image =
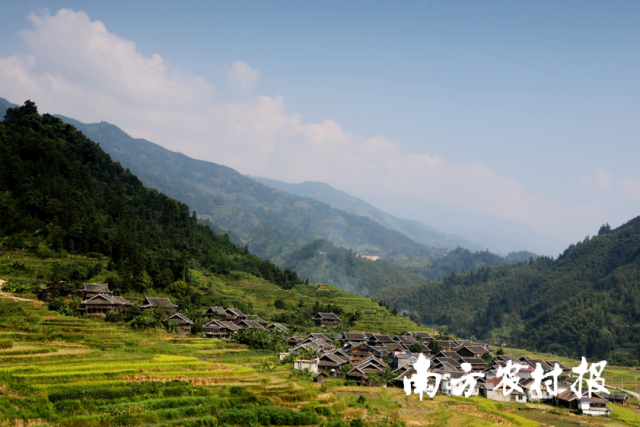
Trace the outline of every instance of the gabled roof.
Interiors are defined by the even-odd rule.
[[[214,329],[212,330],[227,329],[233,331],[237,331],[243,328],[237,325],[232,322],[217,320],[215,319],[204,325],[205,330],[206,329]]]
[[[489,352],[487,349],[481,346],[464,345],[455,351],[458,353],[464,349],[468,349],[470,351],[475,354],[483,354]]]
[[[98,305],[107,304],[125,306],[132,306],[133,304],[127,300],[119,296],[114,296],[106,294],[98,294],[82,302],[82,304],[87,305]]]
[[[369,340],[372,340],[381,343],[394,343],[394,341],[389,335],[383,334],[373,334],[372,338]]]
[[[383,369],[386,367],[386,363],[383,362],[379,360],[373,356],[369,356],[359,361],[355,361],[355,366],[360,367],[368,365],[372,363],[379,367]]]
[[[413,336],[409,335],[396,335],[396,337],[394,339],[395,341],[405,343],[410,345],[411,344],[417,342],[415,338]]]
[[[520,360],[511,355],[505,355],[507,354],[503,355],[498,355],[495,357],[499,360],[506,362],[510,360],[514,363],[520,364]]]
[[[418,372],[414,369],[409,367],[404,366],[406,367],[399,368],[403,370],[403,371],[399,376],[394,379],[394,381],[403,381],[404,377],[410,378],[412,375],[417,373]]]
[[[274,329],[277,329],[286,334],[288,334],[289,330],[286,327],[279,323],[272,323],[265,328],[270,330]]]
[[[473,357],[461,357],[457,360],[462,363],[469,363],[473,365],[477,365],[481,364],[486,366],[486,362],[481,358]]]
[[[212,315],[224,316],[227,314],[224,308],[223,307],[215,306],[210,306],[206,312],[204,314],[205,316]]]
[[[317,315],[312,318],[313,320],[317,319],[318,320],[336,320],[341,321],[341,320],[336,314],[332,313],[322,313],[318,312]]]
[[[433,339],[433,338],[429,333],[423,332],[415,332],[414,335],[423,340],[426,339]]]
[[[180,324],[190,324],[194,323],[193,321],[180,313],[176,313],[164,320],[167,321],[171,321]]]
[[[244,319],[237,324],[241,326],[244,325],[246,329],[258,329],[263,330],[265,329],[261,324],[256,321]]]
[[[560,393],[556,396],[557,399],[569,402],[580,399],[578,397],[578,396],[569,389],[570,390],[565,390],[564,392]]]
[[[142,308],[158,307],[165,308],[176,308],[179,306],[169,302],[171,301],[167,298],[145,297],[145,301],[139,306]]]
[[[360,343],[362,344],[355,345],[350,348],[349,351],[352,351],[359,348],[363,348],[365,347],[375,351],[376,352],[382,354],[382,350],[378,348],[376,348],[370,345],[365,343]]]
[[[318,339],[326,341],[331,341],[330,336],[329,338],[328,334],[318,333],[310,333],[310,334],[307,338],[307,339],[310,338]]]
[[[98,292],[99,293],[111,293],[111,291],[109,291],[109,285],[106,283],[101,284],[91,283],[84,283],[83,290],[83,291],[88,292],[94,293]]]
[[[460,358],[460,356],[458,353],[451,351],[452,352],[446,351],[441,351],[435,355],[434,358],[436,358],[447,357],[456,359],[456,360]]]
[[[348,341],[365,341],[366,339],[363,333],[351,333],[348,332],[344,333],[344,339]]]
[[[238,309],[236,308],[227,308],[226,310],[227,314],[229,314],[236,317],[241,317],[246,318],[247,316]]]
[[[547,363],[549,366],[554,367],[555,364],[558,364],[560,368],[564,371],[568,370],[572,370],[571,369],[560,362],[556,360],[551,360],[547,361]]]
[[[540,359],[536,359],[525,356],[524,356],[520,358],[520,361],[525,363],[529,365],[533,368],[535,368],[536,364],[540,364],[542,369],[546,372],[547,371],[553,369],[553,367],[547,364],[544,360]]]
[[[256,315],[248,315],[247,319],[250,320],[255,321],[261,324],[266,325],[269,323],[270,322],[268,322]]]
[[[319,365],[323,366],[342,365],[350,363],[350,359],[342,357],[334,353],[324,353],[319,359]]]

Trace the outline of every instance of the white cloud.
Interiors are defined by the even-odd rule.
[[[40,111],[63,114],[84,121],[110,121],[137,137],[143,137],[191,156],[227,165],[245,173],[296,182],[307,180],[323,181],[349,191],[375,188],[379,194],[398,195],[462,205],[473,210],[524,223],[539,231],[575,240],[585,227],[593,228],[602,222],[599,206],[593,204],[569,206],[556,199],[539,194],[532,194],[512,179],[477,163],[454,163],[437,155],[406,152],[398,142],[381,136],[365,137],[345,131],[333,119],[307,125],[299,114],[285,114],[283,97],[258,96],[242,102],[217,104],[214,99],[214,86],[201,78],[167,65],[160,55],[145,57],[137,51],[134,43],[109,32],[100,21],[91,21],[85,13],[64,9],[52,16],[48,12],[28,15],[34,29],[22,33],[23,39],[32,52],[27,56],[17,55],[0,59],[0,95],[17,103],[29,98],[38,104]],[[260,71],[252,69],[245,62],[235,62],[228,75],[230,83],[242,91],[250,90],[260,76]]]
[[[228,72],[227,77],[230,85],[237,90],[244,92],[252,90],[259,77],[261,76],[261,71],[251,68],[246,62],[236,61]]]

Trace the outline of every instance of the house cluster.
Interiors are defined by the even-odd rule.
[[[384,373],[388,367],[394,370],[398,370],[398,376],[403,372],[398,369],[413,363],[417,358],[417,353],[413,354],[410,349],[417,350],[426,355],[430,354],[428,343],[433,339],[428,333],[418,333],[392,336],[375,332],[353,333],[348,332],[343,334],[319,333],[312,333],[304,338],[293,336],[287,341],[292,347],[289,352],[281,354],[281,359],[290,354],[298,354],[302,349],[319,354],[314,360],[294,362],[294,368],[307,369],[322,376],[336,376],[342,373],[344,368],[349,366],[346,378],[362,384],[366,384],[371,373]]]
[[[403,388],[405,377],[410,378],[417,371],[412,367],[421,352],[430,362],[429,371],[443,375],[438,391],[445,395],[452,393],[452,380],[468,374],[461,365],[467,362],[471,367],[471,372],[484,374],[483,378],[478,379],[471,394],[500,402],[514,401],[524,403],[528,401],[543,401],[557,406],[580,410],[587,415],[608,415],[611,410],[605,406],[609,402],[625,404],[626,394],[592,394],[590,398],[586,392],[580,397],[571,391],[571,369],[556,360],[546,361],[525,356],[518,359],[510,355],[497,355],[494,348],[485,343],[476,343],[466,340],[439,341],[443,349],[433,356],[427,345],[434,339],[427,333],[413,333],[393,336],[376,333],[347,333],[341,334],[313,333],[305,338],[293,337],[288,342],[294,347],[288,352],[295,355],[303,349],[312,350],[319,355],[312,360],[294,360],[294,369],[306,369],[312,371],[321,381],[325,377],[338,376],[347,366],[346,378],[366,386],[372,374],[381,374],[389,368],[395,376],[393,384]],[[538,363],[547,374],[558,364],[562,372],[558,378],[556,396],[551,392],[553,385],[541,384],[541,395],[533,390],[534,382],[532,375]],[[523,392],[515,391],[505,396],[498,373],[500,367],[505,368],[508,362],[520,365],[517,382]],[[488,364],[482,357],[488,353],[494,361]],[[288,354],[282,353],[281,359]]]
[[[270,330],[276,329],[288,335],[289,329],[279,323],[270,323],[255,315],[246,315],[236,308],[225,308],[211,305],[202,317],[208,321],[203,327],[203,334],[205,338],[209,338],[228,339],[234,334],[241,330],[247,329]]]
[[[83,298],[78,310],[85,315],[105,314],[118,310],[125,311],[134,305],[134,304],[122,297],[113,295],[113,292],[109,290],[109,284],[84,283],[82,289],[78,290],[79,295]],[[160,309],[170,316],[163,320],[166,322],[171,322],[175,323],[179,331],[185,333],[190,332],[193,321],[182,314],[177,312],[178,305],[174,304],[167,298],[145,297],[144,301],[138,306],[143,310]]]

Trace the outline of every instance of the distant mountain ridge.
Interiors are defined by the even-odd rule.
[[[193,159],[180,153],[173,152],[146,140],[133,138],[117,127],[106,122],[87,124],[62,116],[57,116],[100,144],[105,151],[139,177],[145,184],[181,201],[195,209],[200,218],[210,220],[229,233],[233,240],[243,245],[247,245],[252,252],[265,259],[270,259],[280,265],[287,254],[317,239],[326,239],[339,246],[352,249],[360,254],[377,255],[388,260],[401,260],[421,257],[442,255],[447,250],[434,248],[415,242],[399,232],[384,227],[369,218],[353,215],[331,207],[327,204],[308,198],[296,196],[265,186],[224,165]]]
[[[267,178],[249,176],[254,180],[270,187],[292,194],[304,197],[308,197],[328,204],[332,207],[355,215],[367,217],[390,229],[397,231],[417,242],[430,246],[447,248],[453,250],[460,246],[473,251],[484,250],[481,246],[466,239],[443,232],[435,228],[417,221],[396,218],[396,217],[380,210],[368,203],[333,187],[327,183],[308,181],[298,184],[293,184]]]

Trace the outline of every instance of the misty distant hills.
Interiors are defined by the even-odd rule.
[[[66,122],[72,124],[90,138],[99,143],[104,150],[142,180],[148,186],[156,189],[187,204],[198,213],[199,218],[211,220],[215,225],[228,232],[237,243],[248,246],[252,253],[281,265],[286,255],[317,239],[326,239],[339,246],[353,249],[358,254],[376,255],[392,261],[442,255],[447,250],[433,248],[417,242],[398,232],[387,228],[368,218],[350,214],[313,199],[292,195],[263,185],[226,166],[190,158],[180,153],[173,152],[146,140],[133,138],[117,127],[106,122],[86,124],[70,118],[58,116]]]
[[[380,210],[366,202],[334,188],[326,183],[309,181],[298,184],[293,184],[266,178],[250,176],[256,181],[273,188],[298,196],[311,198],[328,204],[332,207],[352,214],[369,218],[388,228],[399,232],[417,242],[430,246],[447,248],[452,250],[461,247],[474,251],[486,249],[481,246],[466,239],[445,233],[432,227],[416,221],[401,219]]]

